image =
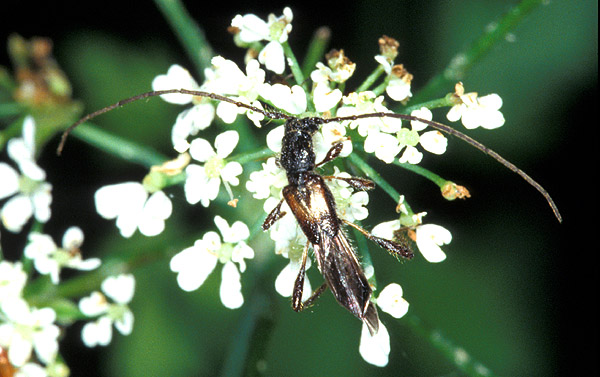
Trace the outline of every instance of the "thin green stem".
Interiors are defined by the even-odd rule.
[[[395,160],[393,164],[420,175],[429,180],[441,188],[449,181],[432,172],[418,165],[406,163],[400,163],[399,161]]]
[[[313,69],[315,68],[316,63],[320,61],[322,58],[328,45],[331,35],[331,30],[327,27],[321,27],[316,30],[310,43],[304,60],[302,66],[302,72],[304,77],[308,77]]]
[[[423,107],[430,109],[453,106],[455,104],[452,100],[450,95],[442,98],[436,99],[430,101],[424,102],[406,107],[398,111],[399,113],[406,114],[410,114],[412,111],[421,109]]]
[[[281,43],[283,48],[285,56],[288,58],[291,71],[294,78],[297,84],[303,87],[303,88],[309,97],[309,92],[307,85],[305,81],[305,77],[293,52],[288,42]],[[312,105],[312,101],[308,101],[308,111],[315,111]]]
[[[476,360],[463,348],[455,344],[449,339],[439,330],[430,328],[418,317],[411,310],[403,319],[403,323],[408,324],[413,331],[424,339],[426,339],[448,360],[465,374],[472,377],[492,377],[496,375],[485,366]]]
[[[355,165],[367,175],[367,177],[374,181],[376,185],[380,187],[397,203],[399,203],[401,197],[394,187],[387,182],[381,175],[356,153],[353,153],[348,156],[349,161]],[[413,214],[412,210],[406,201],[403,201],[404,204],[409,214]]]
[[[176,35],[179,39],[187,54],[196,67],[196,72],[202,81],[204,78],[204,69],[211,66],[211,59],[215,54],[207,39],[203,30],[190,15],[183,4],[180,0],[154,0],[157,6],[167,20]]]
[[[21,114],[25,111],[25,106],[19,103],[15,102],[11,102],[9,103],[0,103],[0,118],[5,118],[10,117],[17,116]]]
[[[384,66],[378,65],[377,67],[365,80],[356,90],[357,93],[360,92],[368,90],[385,71],[383,67]]]
[[[520,24],[522,20],[538,6],[542,4],[545,0],[523,0],[506,13],[497,23],[492,24],[493,26],[486,29],[484,33],[465,51],[457,54],[453,57],[447,67],[439,74],[430,80],[413,98],[414,101],[420,102],[424,99],[430,98],[439,95],[440,91],[449,89],[453,87],[455,83],[463,79],[468,71],[489,52],[498,43],[506,39],[507,34]]]
[[[266,147],[251,152],[238,154],[227,159],[230,161],[234,161],[238,162],[242,165],[249,162],[262,160],[275,155],[275,153],[270,149]]]
[[[130,162],[144,166],[149,168],[156,165],[159,165],[168,160],[168,158],[149,147],[143,146],[108,132],[96,126],[89,123],[85,123],[73,130],[73,135],[79,139],[105,152]]]

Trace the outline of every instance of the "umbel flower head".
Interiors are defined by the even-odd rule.
[[[115,220],[122,237],[130,237],[137,231],[148,237],[161,235],[178,202],[166,187],[181,183],[187,204],[211,209],[222,204],[225,193],[232,208],[240,201],[244,208],[251,208],[249,196],[262,202],[250,213],[233,212],[245,220],[225,219],[220,213],[213,218],[218,231],[205,232],[191,245],[172,256],[170,265],[180,287],[187,292],[200,288],[218,266],[222,264],[219,294],[224,307],[235,309],[243,306],[242,276],[255,253],[248,243],[252,236],[249,225],[262,220],[277,253],[287,259],[274,282],[275,291],[296,301],[302,288],[302,301],[311,298],[311,282],[302,275],[312,264],[307,257],[310,247],[318,257],[320,242],[306,229],[326,229],[310,222],[328,221],[337,222],[321,236],[346,241],[344,224],[348,224],[397,256],[414,255],[408,248],[400,245],[403,234],[410,239],[429,263],[440,263],[448,257],[442,248],[453,240],[451,233],[442,226],[424,222],[426,212],[414,212],[403,196],[399,194],[365,162],[368,156],[377,164],[408,166],[420,164],[428,154],[436,156],[446,153],[448,141],[439,131],[450,132],[432,119],[431,107],[451,106],[446,118],[451,121],[461,120],[465,127],[497,128],[505,122],[500,109],[502,102],[498,95],[479,96],[475,93],[465,93],[462,84],[457,84],[454,93],[437,102],[404,107],[413,97],[411,68],[397,62],[399,43],[386,35],[379,39],[379,54],[374,56],[374,71],[354,92],[346,86],[360,68],[346,50],[334,49],[312,67],[300,67],[288,42],[294,17],[290,8],[284,8],[281,15],[271,14],[265,20],[253,14],[235,15],[229,29],[237,45],[248,49],[243,66],[222,56],[213,56],[210,67],[204,68],[204,82],[198,82],[186,68],[175,64],[154,79],[151,85],[155,91],[170,91],[162,96],[165,101],[186,107],[177,117],[171,130],[171,139],[176,158],[152,169],[142,183],[131,181],[100,187],[94,197],[97,211],[104,219]],[[340,240],[336,247],[344,250],[349,261],[365,261],[354,275],[343,267],[343,263],[327,265],[319,258],[318,268],[334,291],[328,268],[348,287],[360,283],[365,304],[354,310],[335,294],[339,302],[363,322],[359,352],[366,361],[377,366],[386,366],[391,352],[389,333],[377,314],[374,304],[394,318],[402,318],[410,308],[400,285],[392,282],[380,292],[376,290],[375,271],[368,258],[361,259],[349,242],[346,250]],[[93,320],[83,328],[82,337],[87,346],[106,345],[112,339],[112,324],[124,335],[132,331],[133,315],[127,306],[133,295],[135,282],[130,274],[105,280],[101,290],[81,300],[79,309]],[[34,233],[30,238],[29,255],[38,271],[58,282],[60,267],[91,269],[95,260],[58,261],[61,250],[43,235]],[[398,214],[374,227],[371,234],[352,223],[368,219],[373,182],[351,176],[344,167],[344,156],[352,161],[352,167],[373,178],[392,198]],[[294,144],[295,161],[309,161],[306,166],[290,168],[278,154],[286,155],[290,142],[284,126],[277,121],[317,119],[310,130],[294,130],[312,139]],[[246,151],[253,135],[237,125],[245,119],[258,128],[265,117],[272,118],[273,128],[264,134],[267,148],[251,152]],[[32,158],[29,125],[23,132],[25,157],[14,158],[22,173],[43,181],[44,176]],[[0,172],[14,183],[0,193],[0,199],[17,194],[14,169],[0,164]],[[27,219],[8,217],[12,231],[19,231]],[[298,203],[308,203],[304,209],[282,192],[290,187],[298,193]],[[214,122],[225,127],[209,136],[203,135]],[[326,186],[309,186],[310,178],[320,175]],[[404,118],[392,111],[407,108]],[[320,252],[329,255],[342,252],[335,249]],[[243,166],[259,159],[261,165]],[[405,252],[393,251],[392,243]]]
[[[277,206],[281,213],[293,213],[282,198],[282,189],[289,184],[285,171],[274,156],[262,162],[260,169],[251,172],[244,185],[239,185],[243,170],[242,165],[232,157],[239,144],[239,134],[235,131],[225,131],[218,135],[213,146],[198,134],[209,127],[215,117],[230,124],[242,113],[258,128],[266,112],[262,110],[265,103],[285,113],[301,117],[308,113],[312,116],[327,117],[350,117],[375,113],[390,113],[394,102],[404,105],[412,98],[411,82],[413,77],[404,65],[396,63],[398,55],[398,42],[385,36],[379,40],[380,54],[373,57],[379,66],[371,77],[374,82],[381,75],[384,83],[376,87],[367,86],[359,91],[347,91],[346,83],[360,67],[351,61],[344,50],[333,50],[325,56],[325,62],[316,63],[309,75],[310,81],[298,75],[288,41],[292,29],[293,13],[286,7],[281,16],[271,14],[266,21],[253,14],[238,15],[232,20],[230,29],[237,45],[249,49],[244,69],[222,56],[213,57],[211,68],[205,69],[206,82],[199,84],[185,68],[174,64],[166,74],[157,76],[153,82],[153,89],[158,90],[183,87],[227,96],[237,103],[222,101],[215,102],[203,97],[185,97],[179,94],[162,95],[165,101],[177,104],[193,104],[180,114],[172,129],[173,148],[179,153],[188,152],[194,161],[185,168],[185,192],[188,203],[211,207],[216,202],[222,185],[232,201],[239,191],[238,186],[245,187],[254,199],[263,200],[263,216],[268,216]],[[313,147],[317,163],[327,158],[333,145],[341,143],[340,157],[349,156],[356,147],[386,164],[420,164],[426,152],[437,156],[445,153],[449,141],[437,130],[428,129],[428,123],[416,121],[406,122],[394,117],[358,118],[323,124],[313,136]],[[182,290],[191,291],[198,289],[221,261],[223,265],[220,292],[222,303],[229,308],[237,308],[243,304],[241,273],[246,269],[245,259],[253,258],[255,252],[245,243],[251,234],[243,222],[235,221],[232,226],[221,216],[215,216],[215,223],[222,234],[209,232],[172,258],[170,265]],[[373,235],[391,240],[406,228],[426,261],[436,263],[447,258],[442,246],[450,243],[452,237],[449,231],[439,225],[423,223],[424,213],[414,213],[401,195],[398,207],[400,218],[381,223],[373,229]],[[269,236],[275,243],[275,252],[289,259],[275,281],[275,288],[282,296],[291,296],[302,259],[302,251],[308,240],[293,216],[288,215],[277,219],[269,229]],[[347,183],[351,176],[336,167],[328,173],[326,182],[334,198],[338,216],[348,222],[368,219],[369,194]],[[462,119],[469,127],[475,123],[493,128],[485,119],[489,115],[499,120],[497,94],[487,98],[464,94],[457,86],[453,107],[447,115],[450,120]],[[364,329],[359,353],[373,365],[385,366],[390,352],[388,332],[382,322],[376,335]],[[376,296],[377,306],[398,319],[409,309],[399,284],[392,283]],[[280,152],[285,129],[281,126],[272,129],[266,136],[266,144],[274,154]],[[288,83],[268,83],[266,71],[284,74],[288,68],[293,72]],[[431,121],[434,115],[426,106],[412,111],[411,116]],[[304,300],[311,289],[310,280],[304,279]],[[254,110],[236,105],[240,103],[250,105]],[[496,120],[494,126],[502,125]]]

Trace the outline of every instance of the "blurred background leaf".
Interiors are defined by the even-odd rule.
[[[564,223],[559,225],[541,196],[513,173],[463,143],[452,140],[444,157],[425,155],[423,166],[469,188],[472,198],[466,201],[443,201],[437,188],[414,174],[393,167],[374,165],[405,195],[415,211],[428,211],[427,221],[448,227],[454,236],[445,262],[434,266],[419,258],[409,263],[393,263],[386,252],[371,251],[380,284],[400,282],[413,312],[500,376],[544,376],[572,374],[575,366],[597,368],[594,351],[597,344],[597,310],[589,307],[590,298],[596,298],[598,269],[592,225],[583,213],[595,214],[597,200],[591,189],[597,172],[597,158],[593,153],[595,108],[597,104],[598,40],[597,1],[554,1],[539,7],[504,42],[499,44],[463,80],[466,90],[501,95],[506,124],[496,131],[475,130],[468,133],[522,168],[550,192],[563,214]],[[252,12],[264,18],[269,13],[279,14],[286,4],[295,12],[290,44],[301,60],[313,31],[324,24],[332,28],[332,48],[342,48],[359,69],[347,88],[354,88],[374,69],[377,40],[383,33],[397,39],[401,46],[398,60],[414,75],[414,93],[444,68],[456,53],[465,49],[489,24],[498,20],[515,1],[412,1],[301,3],[186,2],[189,11],[206,32],[215,52],[241,63],[245,52],[235,47],[226,29],[234,15]],[[58,62],[72,82],[74,95],[90,112],[128,96],[149,90],[153,76],[164,73],[172,63],[193,67],[153,2],[96,2],[53,4],[12,3],[3,5],[2,40],[15,31],[27,38],[37,35],[51,37]],[[219,275],[215,272],[197,292],[182,293],[168,267],[168,257],[135,271],[138,289],[132,305],[136,320],[133,333],[127,337],[117,335],[108,348],[88,350],[81,344],[78,325],[68,329],[64,343],[65,357],[75,376],[211,376],[219,374],[244,311],[223,308],[218,297]],[[266,375],[303,376],[307,375],[400,376],[460,375],[459,371],[412,331],[406,322],[381,315],[392,336],[392,353],[389,366],[381,370],[366,364],[358,355],[360,324],[326,294],[313,309],[298,315],[291,310],[288,300],[275,296],[275,325],[265,362]],[[86,234],[85,251],[101,256],[109,252],[155,249],[162,255],[170,256],[213,227],[212,215],[200,208],[187,209],[181,188],[169,189],[179,216],[170,220],[160,243],[139,236],[123,241],[112,223],[98,219],[93,206],[93,192],[102,185],[143,178],[145,170],[97,151],[72,138],[62,158],[53,155],[58,139],[49,143],[40,161],[54,187],[53,217],[44,229],[58,238],[69,225],[80,225]],[[170,129],[180,109],[156,99],[131,105],[96,119],[103,128],[153,147],[170,157]],[[388,199],[377,200],[372,194],[368,227],[393,217]],[[242,278],[251,282],[263,253],[271,253],[271,243],[254,244],[257,255]],[[3,252],[17,256],[25,241],[3,231]],[[269,273],[271,283],[285,262],[282,258]],[[9,66],[6,52],[2,50],[0,65]],[[445,111],[436,111],[436,119],[444,121]],[[246,288],[244,295],[249,302],[253,293]]]

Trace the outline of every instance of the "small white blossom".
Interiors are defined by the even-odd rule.
[[[132,236],[137,228],[144,236],[155,236],[159,234],[164,230],[165,224],[165,220],[169,218],[172,212],[172,204],[169,198],[161,191],[157,191],[150,196],[142,184],[137,182],[127,182],[123,183],[105,186],[96,191],[94,198],[97,212],[105,219],[116,219],[116,224],[119,229],[122,236],[128,238]]]
[[[347,157],[352,153],[353,149],[351,138],[346,137],[346,128],[341,123],[331,122],[322,125],[317,133],[313,137],[314,150],[317,162],[321,162],[325,157],[335,142],[342,142],[343,146],[341,151],[338,157]],[[280,139],[278,143],[282,143]]]
[[[427,261],[431,263],[435,263],[442,262],[447,257],[440,247],[450,243],[452,239],[452,235],[448,230],[441,226],[433,224],[421,224],[424,213],[413,215],[413,220],[415,227],[416,240],[415,241],[419,250]],[[390,239],[394,239],[394,232],[402,227],[400,220],[391,220],[393,221],[384,222],[376,226],[372,230],[372,234],[379,237]]]
[[[253,14],[237,15],[232,20],[231,25],[238,30],[236,37],[241,43],[246,44],[263,41],[268,41],[267,45],[259,52],[259,61],[266,66],[266,68],[278,74],[282,74],[285,68],[285,58],[283,49],[281,44],[286,42],[289,34],[292,29],[293,14],[290,8],[286,7],[283,11],[283,15],[277,18],[274,14],[270,14],[266,22]]]
[[[256,107],[262,108],[261,104],[257,101],[259,94],[264,87],[270,86],[264,83],[265,79],[265,71],[261,69],[258,61],[254,59],[249,60],[246,65],[246,74],[239,68],[236,63],[220,56],[215,56],[211,61],[212,67],[205,70],[206,80],[202,86],[202,89],[209,92],[225,95],[237,101],[252,105]],[[246,113],[249,119],[253,121],[260,128],[259,121],[263,119],[262,114],[253,112],[246,109],[227,102],[220,102],[217,106],[216,114],[225,122],[229,124],[234,122],[238,114]]]
[[[243,223],[237,220],[231,227],[221,216],[215,216],[215,222],[224,240],[214,231],[208,232],[192,246],[175,255],[171,260],[170,265],[171,270],[177,273],[177,283],[184,291],[192,291],[199,288],[214,269],[218,261],[224,264],[220,290],[220,296],[224,306],[231,309],[239,308],[243,303],[243,298],[241,291],[240,272],[246,271],[245,259],[250,259],[254,257],[254,250],[244,242],[249,236],[249,228]]]
[[[364,145],[365,152],[370,153],[374,153],[376,157],[388,164],[392,163],[394,159],[398,154],[402,148],[399,143],[398,139],[393,135],[382,132],[370,132],[365,140]]]
[[[286,265],[278,275],[275,281],[275,289],[282,297],[291,297],[294,289],[294,285],[300,269],[300,261],[290,261],[290,263]],[[311,297],[312,293],[312,288],[308,276],[305,276],[303,290],[302,301],[305,301]],[[305,271],[309,269],[311,265],[311,261],[309,257],[306,262]]]
[[[375,60],[381,65],[388,76],[388,84],[385,89],[387,94],[395,101],[403,101],[407,100],[412,96],[411,89],[411,85],[412,75],[407,72],[402,65],[393,65],[393,61],[382,55],[375,56]]]
[[[11,298],[16,298],[20,297],[27,280],[27,275],[23,269],[21,262],[10,262],[3,259],[0,263],[0,304],[5,300]]]
[[[26,257],[33,260],[36,270],[43,275],[50,275],[51,279],[54,284],[58,284],[61,269],[65,267],[85,271],[92,270],[100,266],[101,262],[99,258],[83,259],[79,248],[83,242],[83,233],[79,227],[70,227],[65,233],[63,237],[62,248],[58,248],[50,236],[36,232],[32,232],[29,236],[29,242],[25,248],[24,253]]]
[[[502,105],[502,100],[500,96],[496,94],[491,94],[478,98],[478,94],[474,92],[465,94],[463,85],[460,83],[456,85],[456,91],[455,96],[460,99],[460,103],[453,106],[447,114],[447,120],[454,122],[461,119],[463,125],[468,129],[473,129],[480,126],[487,129],[494,129],[503,125],[505,121],[503,114],[499,111]]]
[[[216,199],[218,195],[221,181],[231,197],[232,195],[229,185],[236,186],[240,183],[238,177],[242,172],[242,165],[234,161],[226,162],[225,158],[229,156],[238,143],[239,139],[239,134],[235,131],[225,131],[216,137],[215,142],[215,150],[206,139],[197,138],[192,141],[190,148],[190,155],[196,160],[205,164],[203,165],[191,164],[186,167],[186,172],[187,176],[184,188],[187,201],[191,204],[195,204],[199,202],[205,207],[209,206],[210,202]]]
[[[280,84],[276,84],[269,86],[263,86],[261,92],[261,96],[266,100],[271,102],[274,106],[291,114],[299,114],[305,112],[307,107],[307,100],[306,93],[302,87],[298,85],[295,85],[291,87]]]
[[[116,276],[112,276],[105,279],[101,285],[101,289],[104,294],[97,291],[93,292],[90,296],[82,298],[79,303],[79,308],[82,313],[90,317],[98,317],[94,321],[86,323],[82,330],[82,339],[85,345],[89,347],[94,347],[98,345],[105,346],[109,344],[112,339],[112,325],[123,335],[129,335],[133,329],[134,316],[128,306],[133,297],[135,289],[135,278],[130,274],[123,274]],[[114,303],[108,302],[107,297],[111,299]]]
[[[418,164],[422,161],[423,155],[418,149],[412,146],[408,145],[407,145],[399,160],[400,163],[407,163],[414,164],[412,165]]]
[[[360,221],[366,219],[368,216],[368,211],[366,207],[369,201],[369,197],[367,192],[352,189],[348,183],[340,179],[333,179],[327,182],[335,199],[337,212],[340,217],[350,222]],[[351,175],[345,172],[340,172],[338,168],[334,166],[334,177],[347,178],[351,178]]]
[[[287,178],[285,172],[281,167],[277,166],[276,158],[272,157],[262,164],[262,170],[257,171],[250,173],[249,179],[246,183],[246,189],[253,194],[254,199],[266,199],[272,196],[279,198],[280,193],[282,188],[288,184]]]
[[[313,90],[313,101],[315,105],[315,110],[318,112],[325,112],[331,109],[339,103],[343,96],[341,90],[337,89],[331,89],[328,83],[318,83]]]
[[[385,312],[396,318],[400,318],[404,316],[407,312],[409,307],[409,303],[402,297],[403,291],[400,285],[395,283],[392,283],[385,287],[381,292],[377,298],[377,305]]]
[[[0,200],[11,197],[0,210],[0,216],[5,227],[12,232],[20,232],[27,221],[33,216],[38,221],[44,223],[48,221],[51,215],[50,205],[52,201],[51,191],[52,186],[45,182],[46,174],[37,164],[35,160],[35,122],[32,116],[27,116],[23,123],[22,137],[10,139],[7,144],[7,151],[9,156],[19,168],[21,175],[9,165],[3,162],[0,163]]]
[[[440,262],[446,259],[446,256],[440,246],[442,246],[450,243],[452,239],[452,235],[448,230],[441,226],[433,224],[423,224],[416,227],[416,242],[420,251],[428,262],[435,263]]]
[[[198,84],[189,72],[188,70],[174,63],[168,70],[166,74],[155,77],[152,83],[153,90],[157,91],[173,89],[178,89],[199,90],[200,88]],[[175,104],[184,105],[191,103],[193,100],[193,96],[182,94],[165,94],[160,96],[164,101]]]
[[[196,135],[199,131],[207,128],[211,123],[214,118],[215,111],[213,105],[205,100],[200,99],[196,100],[192,95],[176,94],[169,94],[161,96],[166,102],[183,105],[195,102],[194,106],[185,110],[179,114],[173,127],[171,137],[174,148],[180,153],[184,152],[189,148],[188,137]],[[200,88],[187,69],[177,65],[172,65],[169,69],[166,75],[160,75],[155,78],[152,83],[153,90],[157,90],[177,89],[200,90]]]
[[[32,362],[28,362],[16,371],[14,377],[48,377],[47,369],[40,365]]]
[[[58,351],[58,344],[59,328],[53,323],[56,319],[56,314],[53,309],[49,308],[38,309],[29,307],[26,301],[20,298],[11,298],[1,301],[0,306],[0,318],[4,319],[0,326],[0,346],[8,350],[9,361],[16,367],[21,367],[29,361],[34,350],[38,359],[45,364],[54,360]]]
[[[424,132],[420,136],[418,132],[423,131],[428,126],[424,122],[413,120],[411,123],[412,130],[403,129],[396,134],[401,146],[407,146],[399,160],[402,163],[419,164],[423,158],[423,154],[417,150],[416,145],[419,144],[428,152],[440,155],[446,151],[448,141],[438,130]],[[413,111],[410,115],[427,120],[431,120],[433,116],[431,112],[428,108],[423,107]]]
[[[371,335],[366,324],[363,323],[361,334],[361,338],[359,347],[359,351],[362,357],[366,362],[379,367],[383,367],[387,365],[389,361],[390,347],[390,337],[388,331],[381,321],[379,321],[379,329],[377,333],[373,335]]]
[[[392,112],[383,105],[384,97],[380,96],[376,97],[374,93],[370,91],[358,93],[354,92],[342,98],[342,103],[345,105],[338,109],[336,115],[341,117],[381,112]],[[375,133],[379,132],[392,133],[398,132],[401,128],[403,122],[399,119],[390,117],[382,117],[378,118],[369,118],[359,119],[351,121],[346,121],[351,129],[357,128],[360,135],[364,137],[373,132]]]

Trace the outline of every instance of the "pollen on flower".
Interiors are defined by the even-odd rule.
[[[442,196],[447,200],[462,199],[471,198],[470,194],[467,188],[450,181],[449,181],[441,187]]]
[[[381,54],[383,56],[390,61],[394,61],[398,54],[399,42],[393,38],[383,35],[378,41]]]

